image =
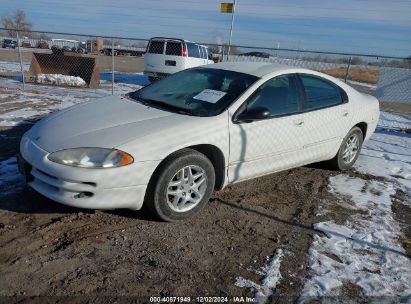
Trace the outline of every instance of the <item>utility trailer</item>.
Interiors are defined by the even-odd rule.
[[[131,47],[116,45],[118,46],[114,46],[114,56],[131,56],[140,57],[144,54],[145,54],[146,49],[145,48],[135,47]],[[111,56],[112,54],[113,49],[111,45],[104,45],[103,49],[99,51],[107,56]]]

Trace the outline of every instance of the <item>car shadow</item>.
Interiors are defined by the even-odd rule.
[[[315,229],[314,227],[296,222],[283,219],[271,214],[267,213],[248,207],[244,207],[232,202],[227,201],[219,198],[214,198],[215,201],[226,206],[242,211],[255,214],[259,216],[268,218],[277,222],[284,225],[295,227],[311,235],[318,234],[338,237],[350,242],[353,242],[362,246],[367,246],[379,250],[390,252],[411,259],[411,255],[405,253],[389,247],[381,245],[368,242],[364,240],[354,238],[343,234],[338,232],[322,229],[324,230]]]

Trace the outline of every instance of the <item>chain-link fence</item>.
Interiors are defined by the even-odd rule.
[[[45,91],[62,92],[67,96],[79,96],[94,97],[123,93],[134,90],[149,83],[148,79],[144,74],[144,56],[148,41],[144,39],[136,39],[117,37],[91,36],[76,34],[7,31],[6,29],[0,29],[1,48],[0,53],[0,87],[28,91]],[[277,63],[292,66],[302,67],[319,71],[341,79],[362,92],[376,96],[380,101],[382,111],[393,112],[405,116],[411,116],[411,58],[388,57],[362,54],[348,54],[243,46],[231,46],[229,55],[228,46],[198,42],[194,43],[184,42],[183,47],[181,41],[177,39],[165,43],[158,41],[150,45],[150,53],[160,53],[173,56],[193,56],[203,60],[200,64],[223,61],[248,61]],[[398,128],[404,128],[402,121],[397,124],[390,122],[387,126]]]

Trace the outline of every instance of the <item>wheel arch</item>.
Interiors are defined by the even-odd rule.
[[[360,130],[361,130],[363,134],[363,138],[365,139],[367,134],[367,130],[368,126],[366,122],[360,122],[355,125],[353,126],[356,127],[360,128]]]
[[[209,144],[201,144],[188,147],[186,148],[192,149],[199,152],[203,154],[210,160],[214,167],[215,171],[216,180],[215,181],[215,190],[220,190],[224,187],[226,173],[225,170],[225,158],[223,153],[217,146]]]
[[[220,190],[223,188],[225,181],[225,158],[223,153],[220,148],[214,145],[210,144],[199,144],[185,147],[170,153],[158,164],[149,180],[148,187],[146,193],[146,198],[147,196],[148,192],[152,190],[157,179],[159,174],[163,168],[164,163],[169,159],[177,156],[181,153],[190,149],[196,151],[205,155],[211,162],[215,170],[215,178],[216,176],[215,185],[215,190]]]

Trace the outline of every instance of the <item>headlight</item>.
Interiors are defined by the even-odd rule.
[[[68,149],[55,152],[48,155],[49,160],[57,163],[76,167],[91,168],[106,168],[119,167],[127,165],[133,163],[133,157],[130,155],[122,151],[114,149],[100,148],[74,148],[72,149]]]

